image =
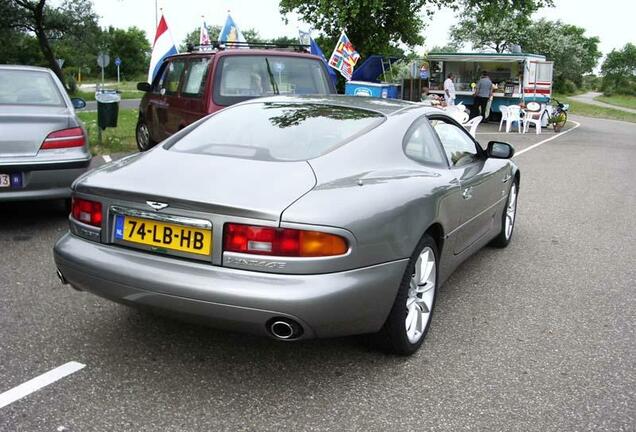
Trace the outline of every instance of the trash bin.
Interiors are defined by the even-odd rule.
[[[96,93],[97,109],[97,119],[98,127],[103,130],[108,127],[117,127],[119,104],[121,98],[119,94],[114,91],[104,91]]]

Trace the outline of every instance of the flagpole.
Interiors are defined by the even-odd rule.
[[[155,0],[155,30],[158,26],[158,0]]]

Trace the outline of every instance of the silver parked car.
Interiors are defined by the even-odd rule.
[[[514,151],[508,143],[490,142],[486,151],[460,126],[440,110],[400,101],[344,96],[278,97],[253,100],[227,108],[184,129],[147,153],[136,154],[101,167],[75,181],[70,229],[54,246],[59,278],[77,288],[126,304],[145,306],[205,320],[219,327],[263,334],[286,340],[371,333],[393,353],[412,354],[421,344],[429,326],[437,290],[459,263],[488,243],[506,247],[513,231],[520,172],[510,160]]]
[[[84,101],[78,98],[70,99],[60,81],[50,69],[36,67],[0,65],[0,201],[70,198],[70,184],[86,170],[91,160],[86,132],[76,117],[74,108],[80,108],[86,105]]]

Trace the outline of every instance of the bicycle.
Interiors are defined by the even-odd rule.
[[[546,109],[548,116],[548,124],[552,124],[554,128],[555,132],[559,132],[563,128],[567,122],[569,104],[564,104],[555,99],[550,98],[548,102]]]

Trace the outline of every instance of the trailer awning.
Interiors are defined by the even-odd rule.
[[[528,60],[545,60],[545,56],[534,54],[520,53],[522,54],[510,53],[429,53],[428,57],[429,61],[469,62],[522,62]]]

